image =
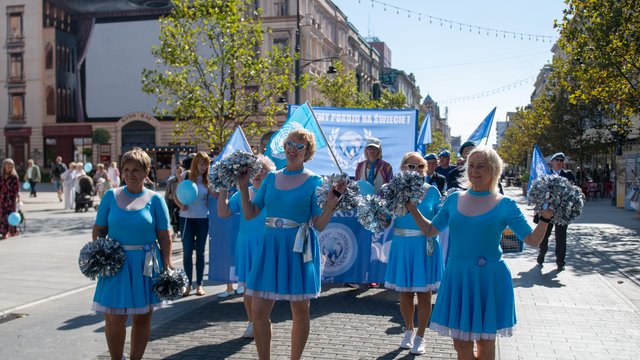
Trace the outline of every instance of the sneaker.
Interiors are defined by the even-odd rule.
[[[401,342],[400,347],[406,349],[412,349],[414,341],[415,335],[415,333],[413,329],[407,330],[409,329],[405,329],[404,337],[403,338]]]
[[[235,293],[239,295],[243,295],[245,291],[244,287],[240,286],[235,290]]]
[[[244,332],[243,337],[245,338],[249,338],[253,339],[254,337],[254,333],[253,326],[252,322],[249,322],[247,327]]]
[[[416,335],[415,337],[413,346],[410,352],[412,354],[420,355],[426,353],[425,346],[424,338]]]
[[[217,297],[220,298],[224,298],[228,297],[233,293],[231,292],[224,291],[222,292],[217,294]]]
[[[345,287],[351,288],[354,289],[359,289],[360,285],[356,283],[345,283]]]

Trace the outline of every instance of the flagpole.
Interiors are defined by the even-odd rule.
[[[319,130],[320,130],[322,136],[323,136],[324,140],[327,145],[336,165],[342,175],[343,172],[340,166],[334,153],[330,143],[328,142],[326,137],[316,117],[312,107],[308,103],[308,101],[305,102],[309,108],[313,117],[313,118],[317,125]]]

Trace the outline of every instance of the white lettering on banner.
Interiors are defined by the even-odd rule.
[[[373,123],[380,124],[409,124],[410,120],[408,116],[399,116],[395,115],[391,116],[379,115],[375,114],[377,115],[374,115]]]

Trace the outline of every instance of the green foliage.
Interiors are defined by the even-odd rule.
[[[175,9],[168,16],[161,18],[160,45],[153,47],[152,53],[157,59],[156,69],[144,69],[142,82],[144,91],[157,97],[156,116],[175,118],[174,135],[188,134],[191,143],[204,142],[212,148],[221,148],[231,135],[236,126],[240,125],[248,137],[263,133],[275,124],[275,115],[283,111],[277,99],[280,95],[292,89],[292,70],[293,60],[288,49],[275,48],[261,55],[260,48],[263,42],[263,32],[258,14],[253,11],[253,0],[172,0]]]
[[[97,128],[93,130],[92,135],[92,143],[95,144],[108,144],[111,138],[111,136],[109,132],[105,129],[101,128]]]
[[[427,145],[426,149],[426,153],[434,153],[437,155],[441,151],[445,149],[451,151],[450,145],[445,141],[443,132],[437,131],[432,131],[432,143]]]

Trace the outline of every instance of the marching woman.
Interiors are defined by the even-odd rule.
[[[265,223],[266,213],[263,209],[259,215],[248,221],[243,215],[240,221],[239,230],[236,241],[235,260],[235,267],[239,288],[245,286],[252,267],[254,264],[254,259],[255,253],[262,239]],[[223,218],[228,217],[235,213],[241,213],[242,209],[240,193],[236,192],[232,197],[227,200],[228,194],[228,190],[221,190],[219,194],[218,205],[218,217]],[[250,201],[254,198],[256,193],[259,189],[265,177],[268,173],[276,170],[276,167],[272,160],[263,155],[257,155],[258,159],[262,162],[262,171],[251,180],[252,187],[248,188]],[[246,338],[253,338],[254,336],[252,317],[252,297],[245,292],[243,297],[245,309],[249,323],[243,335]]]
[[[178,198],[177,193],[174,194],[174,200],[176,204],[180,209],[180,228],[183,246],[183,259],[185,271],[187,275],[189,283],[184,293],[184,297],[190,294],[193,275],[193,260],[192,260],[194,249],[196,254],[196,295],[201,296],[205,295],[203,284],[205,261],[204,255],[208,236],[209,226],[209,221],[208,217],[209,213],[208,201],[211,194],[209,187],[209,177],[210,157],[204,152],[201,151],[196,154],[191,163],[191,167],[188,175],[188,179],[194,182],[197,186],[197,196],[195,200],[187,205],[181,203]],[[187,178],[183,176],[183,181]]]
[[[330,191],[323,209],[316,203],[316,190],[322,183],[321,177],[304,168],[304,163],[312,158],[316,149],[313,133],[303,129],[298,129],[289,133],[283,144],[287,161],[286,168],[267,175],[254,198],[250,200],[247,173],[241,174],[238,178],[244,215],[247,220],[257,217],[264,207],[266,214],[264,235],[255,255],[255,262],[246,284],[247,294],[253,296],[252,318],[257,351],[260,359],[270,359],[271,334],[270,315],[275,300],[290,300],[293,323],[291,334],[291,359],[300,359],[308,338],[310,327],[310,299],[319,296],[321,283],[320,264],[320,254],[316,231],[322,230],[329,222],[342,194],[346,189],[346,185],[342,185]]]
[[[441,249],[437,237],[426,239],[410,213],[403,216],[395,219],[394,236],[391,246],[388,263],[386,268],[385,287],[396,290],[400,293],[400,309],[405,325],[405,332],[400,347],[411,350],[411,354],[425,354],[425,348],[424,335],[431,311],[431,294],[438,289],[444,268]],[[440,194],[436,186],[429,186],[424,198],[417,206],[418,211],[427,219],[433,219],[439,208]],[[410,152],[405,154],[401,162],[400,169],[406,171],[416,171],[424,177],[426,173],[426,162],[418,152]],[[414,299],[417,295],[417,307],[418,329],[414,330],[414,316],[415,312]]]
[[[147,267],[147,259],[157,259],[158,269],[172,267],[171,256],[171,242],[169,234],[169,217],[167,207],[161,196],[143,186],[150,168],[150,158],[141,148],[135,148],[122,155],[122,173],[126,186],[108,190],[100,202],[92,235],[94,241],[99,237],[108,237],[119,242],[125,248],[125,262],[119,272],[112,276],[98,278],[92,309],[105,315],[105,334],[111,358],[117,360],[125,358],[123,355],[126,335],[127,316],[132,315],[131,344],[130,358],[133,360],[142,359],[149,337],[152,312],[160,303],[152,289],[153,283],[153,276],[158,275],[152,261],[151,267]]]
[[[533,231],[515,201],[498,193],[498,186],[503,164],[495,150],[485,147],[474,149],[469,155],[465,164],[465,177],[463,185],[469,189],[450,194],[432,222],[427,220],[414,204],[406,203],[407,208],[424,234],[434,236],[441,230],[450,227],[449,238],[450,242],[448,261],[431,318],[430,327],[438,333],[452,337],[459,359],[495,359],[495,335],[511,336],[516,320],[514,296],[511,273],[503,259],[500,245],[501,233],[508,225],[518,237],[531,246],[537,247],[543,238],[553,213],[549,210],[540,210],[540,222]],[[474,340],[477,345],[477,354],[474,354]]]

